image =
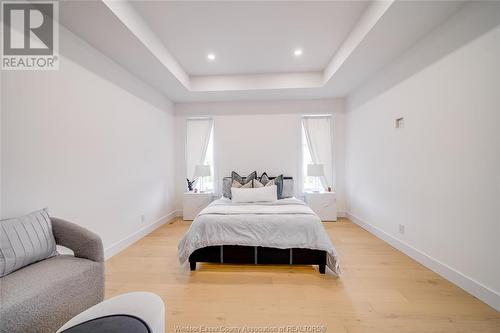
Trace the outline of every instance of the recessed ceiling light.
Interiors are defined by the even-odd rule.
[[[303,54],[303,50],[301,49],[297,49],[295,50],[294,51],[294,55],[297,56],[297,57],[302,55]]]
[[[214,53],[211,53],[207,54],[207,59],[210,61],[214,61],[215,59],[215,55]]]

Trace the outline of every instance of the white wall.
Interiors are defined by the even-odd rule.
[[[346,119],[346,179],[348,198],[348,212],[355,221],[496,308],[500,310],[500,159],[500,27],[497,27],[388,89],[367,99],[359,96],[368,96],[367,91],[360,90],[351,96]],[[394,129],[394,119],[405,117],[404,129]],[[405,234],[398,234],[398,224],[405,225]],[[382,73],[377,82],[387,82]],[[440,35],[435,34],[431,37],[437,42]],[[391,74],[391,67],[383,71]],[[459,27],[460,21],[452,27]],[[470,16],[463,19],[470,21]]]
[[[335,182],[334,187],[338,194],[338,209],[341,213],[345,211],[344,178],[344,101],[340,99],[318,100],[250,102],[198,103],[176,104],[178,136],[178,175],[185,175],[184,153],[185,135],[185,121],[188,116],[211,116],[214,120],[214,143],[215,175],[218,179],[217,184],[220,191],[222,177],[229,176],[233,170],[245,175],[255,170],[260,174],[265,171],[270,175],[278,175],[282,173],[286,176],[292,176],[298,182],[300,178],[301,148],[301,141],[300,122],[302,114],[333,114],[335,126]],[[179,198],[186,185],[183,177],[179,177],[178,188]]]
[[[61,26],[60,34],[61,58],[60,71],[10,71],[2,73],[2,119],[1,128],[2,168],[1,172],[2,186],[1,200],[3,217],[17,216],[47,206],[51,215],[63,218],[93,230],[102,236],[108,257],[130,241],[173,215],[174,210],[174,130],[175,118],[172,104],[162,96]],[[141,215],[145,215],[145,221],[141,223]]]

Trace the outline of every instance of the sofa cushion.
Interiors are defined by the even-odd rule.
[[[46,209],[42,209],[21,217],[2,220],[0,222],[0,277],[4,276],[25,266],[30,264],[50,257],[56,255],[56,245],[52,229],[51,221]]]
[[[68,320],[77,314],[101,301],[104,294],[104,263],[97,262],[68,255],[59,255],[54,257],[32,264],[1,278],[0,283],[2,287],[0,291],[0,316],[2,320],[2,332],[26,332],[30,331],[33,327],[37,327],[37,332],[54,332]]]

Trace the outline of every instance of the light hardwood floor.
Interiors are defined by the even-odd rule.
[[[180,266],[177,257],[177,244],[190,224],[177,218],[173,223],[163,226],[106,262],[106,297],[132,291],[145,290],[159,294],[166,303],[166,332],[175,332],[175,326],[234,327],[278,327],[286,325],[324,325],[331,332],[500,332],[500,313],[485,304],[349,221],[344,219],[336,223],[325,223],[326,228],[340,254],[343,273],[340,279],[328,274],[320,275],[314,266],[253,266],[198,264],[197,272],[190,272],[188,266]]]

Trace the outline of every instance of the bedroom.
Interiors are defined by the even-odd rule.
[[[48,5],[2,1],[1,139],[0,332],[95,331],[91,325],[115,325],[136,332],[243,332],[498,332],[500,328],[500,176],[500,5],[493,1],[295,1],[291,2],[101,1],[44,1]],[[30,20],[14,21],[15,13],[27,8],[44,18],[28,25],[33,31],[24,39],[44,43],[46,36],[35,29],[43,22],[51,22],[56,68],[9,68],[4,59],[25,59],[5,52],[6,46],[20,35],[4,36]],[[46,239],[48,246],[34,244],[32,238]],[[195,181],[190,192],[186,180]]]

